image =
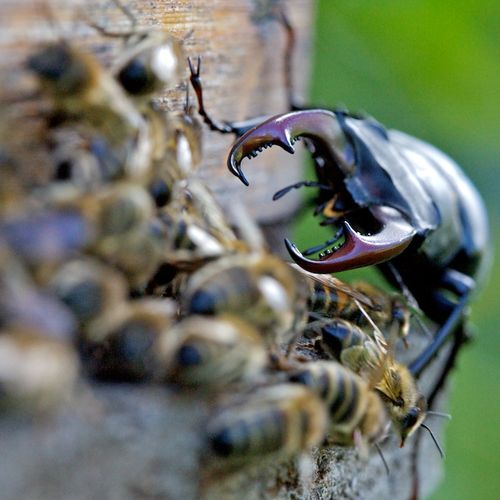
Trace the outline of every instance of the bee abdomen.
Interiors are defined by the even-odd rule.
[[[329,317],[339,316],[351,319],[359,315],[359,310],[354,300],[342,291],[318,282],[312,282],[310,285],[310,292],[308,304],[310,311],[322,314]]]
[[[366,406],[366,391],[362,381],[355,374],[333,361],[310,362],[304,369],[292,373],[289,377],[289,381],[300,383],[309,387],[324,401],[328,408],[330,423],[333,428],[345,427],[354,429],[361,418]]]
[[[277,451],[282,447],[285,438],[286,424],[286,420],[283,412],[279,409],[273,410],[263,410],[253,415],[243,416],[235,422],[225,425],[218,429],[209,436],[210,445],[213,452],[217,455],[223,457],[241,457],[246,455],[265,454]]]
[[[213,282],[199,288],[189,297],[187,305],[188,312],[192,314],[214,314],[223,310],[227,310],[238,309],[239,304],[233,305],[235,300],[242,301],[248,296],[248,303],[252,302],[251,297],[257,297],[258,291],[249,274],[245,268],[239,267],[235,267],[226,271],[224,277],[224,281],[213,280]]]
[[[362,345],[367,335],[357,326],[347,321],[339,319],[333,319],[323,324],[321,328],[321,342],[326,351],[332,355],[337,359],[340,359],[342,351],[350,347]]]
[[[281,384],[275,386],[267,387],[248,395],[236,405],[229,406],[219,412],[209,423],[207,431],[208,446],[213,454],[221,458],[229,458],[245,460],[272,455],[288,456],[300,453],[320,444],[325,436],[327,420],[326,408],[320,399],[306,387],[293,384]]]

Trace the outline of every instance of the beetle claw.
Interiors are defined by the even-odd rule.
[[[378,233],[371,235],[364,235],[355,231],[347,220],[343,222],[344,226],[345,243],[337,250],[328,250],[321,254],[319,260],[309,259],[300,252],[294,243],[285,238],[285,244],[291,257],[301,268],[314,273],[333,273],[355,268],[378,264],[391,259],[403,252],[408,246],[416,233],[415,229],[395,210],[387,207],[376,207],[371,210],[382,225],[382,229]]]
[[[296,128],[296,117],[289,118],[294,114],[287,114],[273,117],[253,128],[246,133],[236,141],[231,150],[228,159],[228,167],[231,172],[241,180],[244,184],[248,185],[246,178],[242,172],[240,164],[244,158],[257,156],[262,150],[273,145],[279,146],[287,152],[293,155],[294,151],[293,144],[300,134]]]
[[[329,144],[335,143],[335,147],[343,148],[349,145],[338,138],[342,136],[337,119],[334,113],[329,111],[317,109],[292,112],[272,117],[249,130],[236,141],[231,150],[228,159],[228,165],[231,172],[243,181],[244,177],[241,174],[240,164],[244,158],[256,156],[264,148],[274,145],[279,146],[289,153],[294,154],[293,144],[300,137],[308,138],[308,149],[314,149],[316,142],[329,149]],[[333,153],[329,150],[328,154]]]

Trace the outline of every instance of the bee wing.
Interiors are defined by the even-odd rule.
[[[342,292],[351,297],[359,303],[367,308],[374,310],[378,310],[378,306],[366,295],[358,291],[349,285],[330,275],[326,274],[318,274],[309,272],[301,268],[296,263],[289,263],[290,266],[308,278],[322,284],[327,287],[329,287]]]
[[[354,299],[358,307],[362,313],[366,318],[368,322],[373,328],[373,333],[372,337],[377,347],[381,353],[386,354],[388,353],[388,344],[383,334],[379,328],[374,322],[361,303],[356,299]]]

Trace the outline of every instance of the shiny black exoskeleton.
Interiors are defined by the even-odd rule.
[[[395,130],[389,130],[373,119],[340,110],[308,109],[300,110],[291,102],[291,112],[265,119],[252,120],[245,123],[216,122],[209,117],[204,108],[199,70],[190,63],[192,83],[198,97],[201,115],[212,130],[234,134],[238,137],[229,154],[228,167],[245,185],[249,184],[241,168],[242,159],[254,157],[269,145],[278,145],[290,153],[294,152],[293,143],[301,137],[314,158],[317,180],[293,184],[276,194],[275,199],[302,185],[319,188],[316,211],[324,216],[324,223],[331,224],[339,229],[330,241],[301,253],[290,240],[285,241],[290,256],[303,268],[314,273],[329,273],[376,264],[389,281],[399,287],[411,302],[415,299],[424,314],[439,325],[433,340],[409,366],[411,373],[418,376],[453,332],[457,332],[457,342],[438,384],[441,385],[465,336],[463,328],[464,313],[472,291],[486,274],[490,246],[487,216],[481,197],[457,164],[436,148],[420,140]],[[294,35],[288,22],[283,16],[282,22],[289,35],[286,57],[290,58]],[[322,249],[318,260],[306,257]],[[288,74],[285,79],[288,85],[291,79]],[[289,71],[289,62],[284,67]]]

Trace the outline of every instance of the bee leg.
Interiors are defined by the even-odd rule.
[[[120,0],[111,0],[113,4],[117,7],[130,22],[130,28],[126,31],[115,31],[109,30],[105,27],[98,24],[91,19],[87,13],[87,12],[80,8],[80,13],[86,20],[87,24],[97,31],[104,37],[126,39],[137,33],[137,24],[138,22],[136,16],[132,13],[128,7],[122,4]]]
[[[450,299],[446,298],[443,294],[436,292],[433,298],[435,308],[438,313],[448,313],[446,319],[435,335],[432,341],[424,350],[409,366],[409,370],[414,376],[418,377],[427,366],[450,336],[455,334],[455,344],[459,344],[458,348],[465,342],[463,325],[464,317],[471,293],[474,287],[474,281],[469,277],[463,274],[453,270],[446,270],[441,281],[442,287],[457,294],[459,297],[458,303],[453,303]],[[446,373],[452,368],[450,366]]]

